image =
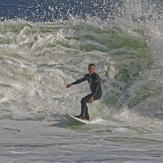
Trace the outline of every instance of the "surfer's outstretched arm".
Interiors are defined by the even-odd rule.
[[[87,78],[86,74],[83,78],[79,79],[74,82],[70,84],[68,84],[67,83],[66,88],[72,87],[70,86],[78,84],[87,80]]]

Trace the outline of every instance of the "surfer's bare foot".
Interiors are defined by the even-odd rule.
[[[79,115],[77,116],[74,117],[84,120],[86,119],[82,116],[80,115]]]
[[[90,118],[88,117],[84,118],[89,121],[90,121]]]

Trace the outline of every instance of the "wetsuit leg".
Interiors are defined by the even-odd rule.
[[[84,118],[89,119],[88,108],[86,103],[89,103],[90,97],[91,99],[92,94],[90,94],[82,98],[81,103],[81,112],[80,116],[82,116]],[[101,97],[102,96],[97,97],[99,96],[95,96],[94,99],[94,101],[100,99]]]
[[[86,104],[85,116],[85,119],[89,120],[88,108]]]
[[[82,98],[81,103],[81,116],[85,118],[89,116],[88,113],[88,108],[86,104],[87,102],[88,104],[90,97],[91,99],[91,94],[88,95]]]

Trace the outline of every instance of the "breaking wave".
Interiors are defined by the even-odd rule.
[[[65,85],[83,76],[87,71],[87,65],[91,62],[96,63],[96,71],[102,77],[103,98],[99,101],[89,106],[92,116],[107,119],[111,116],[120,118],[124,118],[122,113],[128,112],[150,118],[163,119],[163,68],[162,46],[163,40],[161,17],[161,10],[158,10],[158,4],[151,1],[147,2],[138,0],[134,1],[127,0],[115,3],[108,3],[109,7],[115,8],[110,15],[107,11],[106,1],[102,2],[105,13],[105,18],[99,16],[99,12],[92,14],[88,14],[83,17],[69,13],[67,19],[57,19],[50,22],[43,22],[39,21],[35,22],[23,19],[6,20],[0,23],[0,105],[0,119],[31,119],[35,120],[50,119],[52,114],[64,114],[68,112],[75,113],[80,112],[80,98],[90,92],[87,83],[81,84],[70,89],[66,89]]]

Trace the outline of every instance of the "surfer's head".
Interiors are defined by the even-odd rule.
[[[93,74],[95,71],[95,64],[92,63],[88,65],[88,68],[89,74]]]

